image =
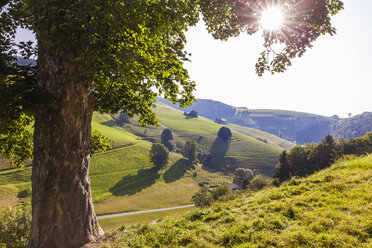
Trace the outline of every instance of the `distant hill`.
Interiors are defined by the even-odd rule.
[[[361,137],[367,132],[372,131],[372,113],[368,112],[349,118],[339,118],[337,115],[330,117],[308,113],[292,111],[271,109],[250,109],[243,107],[236,107],[213,100],[203,99],[198,99],[198,102],[189,107],[182,109],[182,111],[187,111],[196,110],[199,115],[206,117],[212,120],[225,119],[230,123],[261,130],[275,135],[287,140],[301,144],[314,142],[319,143],[325,135],[332,134],[335,138],[342,137],[345,139],[352,137]],[[179,107],[159,97],[158,101],[179,109]]]
[[[325,121],[314,123],[304,128],[297,131],[296,136],[297,142],[301,143],[320,142],[325,135],[330,134],[337,139],[341,137],[346,140],[350,138],[355,138],[363,136],[368,132],[372,131],[372,112],[366,112],[355,116],[351,118],[337,119],[332,119]]]

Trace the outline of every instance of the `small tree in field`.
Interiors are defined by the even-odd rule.
[[[189,162],[193,163],[196,159],[197,155],[197,146],[195,141],[187,141],[185,144],[182,154],[183,154],[185,158],[187,158]]]
[[[177,148],[173,134],[171,130],[169,129],[164,129],[161,135],[161,143],[170,151],[175,151]]]
[[[188,117],[193,118],[198,118],[198,112],[194,110],[191,110],[189,114],[188,113]]]
[[[161,144],[153,144],[151,149],[150,152],[150,159],[153,164],[157,167],[160,168],[164,167],[167,163],[169,158],[169,152],[165,146]]]
[[[231,139],[232,135],[232,133],[230,129],[226,127],[221,127],[218,132],[218,138],[222,140],[227,141]]]

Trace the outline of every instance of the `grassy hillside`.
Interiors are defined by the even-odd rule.
[[[184,116],[183,112],[162,103],[157,103],[154,111],[158,116],[160,124],[160,128],[149,127],[143,128],[138,125],[134,121],[130,124],[124,124],[123,128],[135,134],[160,143],[160,136],[163,129],[167,128],[171,129],[175,136],[176,142],[179,147],[183,147],[184,142],[192,139],[196,141],[201,149],[206,152],[210,152],[215,157],[214,161],[215,167],[219,170],[223,170],[228,164],[231,168],[240,167],[245,167],[254,169],[258,173],[262,173],[268,175],[272,175],[276,164],[279,153],[283,150],[283,147],[290,148],[293,144],[280,138],[261,131],[234,125],[229,125],[233,132],[232,140],[228,143],[222,143],[217,140],[217,132],[223,126],[203,117],[189,119]],[[266,139],[268,143],[257,140],[257,138]]]
[[[235,200],[229,202],[217,203],[210,208],[193,211],[180,218],[163,220],[155,224],[130,227],[123,228],[112,234],[111,242],[106,243],[101,247],[372,247],[372,207],[371,203],[372,181],[372,155],[366,157],[340,161],[329,168],[304,179],[293,179],[278,188],[270,188],[259,192],[242,194]]]
[[[148,156],[148,152],[151,147],[151,143],[117,126],[109,115],[102,115],[94,113],[92,126],[108,137],[113,144],[114,149],[106,152],[92,155],[90,173],[92,185],[92,194],[97,214],[103,214],[128,211],[142,210],[190,204],[192,195],[199,189],[198,182],[205,181],[220,183],[232,181],[232,175],[224,175],[224,173],[204,171],[199,164],[195,170],[191,170],[180,154],[172,153],[168,166],[160,171],[153,169]],[[10,206],[20,201],[30,202],[31,188],[31,166],[26,166],[22,168],[0,169],[0,207]]]

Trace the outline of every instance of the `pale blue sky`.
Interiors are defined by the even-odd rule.
[[[254,66],[259,54],[262,50],[262,42],[260,34],[253,36],[243,35],[225,42],[214,40],[205,30],[202,23],[190,29],[187,36],[188,38],[187,51],[192,53],[192,63],[187,65],[192,79],[197,83],[196,97],[218,100],[236,106],[243,106],[249,108],[257,108],[284,109],[308,112],[326,115],[338,115],[346,118],[348,113],[359,114],[365,111],[372,111],[372,52],[371,48],[372,42],[372,0],[344,0],[345,9],[333,18],[333,24],[338,30],[335,36],[323,36],[314,43],[314,47],[301,58],[293,61],[293,65],[285,73],[272,75],[267,73],[261,78],[256,75]]]
[[[314,44],[314,48],[308,51],[302,58],[294,60],[292,66],[285,73],[272,75],[267,73],[262,77],[256,76],[254,66],[259,55],[262,50],[262,42],[260,34],[249,36],[244,34],[237,38],[224,42],[215,40],[207,33],[202,22],[190,29],[187,35],[188,41],[186,50],[192,53],[191,62],[187,64],[191,77],[197,83],[196,97],[217,100],[236,106],[251,108],[287,109],[331,116],[335,114],[345,118],[348,113],[359,114],[365,111],[372,111],[372,51],[371,47],[372,43],[372,0],[344,0],[345,9],[332,19],[333,24],[338,30],[335,36],[323,36]],[[22,31],[19,36],[21,40],[32,38],[32,34]]]

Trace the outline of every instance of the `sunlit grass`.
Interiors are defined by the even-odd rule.
[[[178,218],[151,225],[141,225],[113,233],[113,242],[106,243],[103,247],[126,247],[130,244],[139,247],[185,247],[327,247],[370,247],[372,240],[372,209],[371,202],[372,182],[372,155],[352,160],[342,160],[329,168],[304,179],[293,179],[278,188],[270,188],[254,193],[248,192],[229,202],[218,203],[209,208],[197,210]]]

